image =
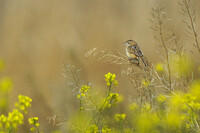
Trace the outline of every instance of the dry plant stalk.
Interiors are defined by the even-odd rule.
[[[79,73],[81,69],[79,69],[72,65],[68,64],[63,64],[64,66],[63,73],[64,71],[63,75],[66,79],[67,77],[68,82],[68,86],[72,88],[73,88],[73,92],[77,91],[81,86],[83,82],[83,81],[80,80],[80,76]]]
[[[169,84],[170,89],[172,89],[171,73],[170,64],[169,56],[169,52],[167,47],[165,38],[164,34],[164,30],[166,22],[170,19],[167,19],[166,14],[166,12],[164,12],[163,8],[157,7],[159,8],[152,8],[152,12],[151,14],[153,19],[151,21],[153,25],[152,28],[154,30],[157,32],[158,32],[159,36],[159,38],[156,37],[156,39],[158,39],[163,47],[165,51],[167,63],[168,76]]]
[[[91,57],[95,57],[97,60],[98,61],[109,62],[113,64],[123,65],[124,64],[129,64],[131,63],[127,60],[129,59],[121,55],[116,55],[109,51],[104,49],[96,48],[94,48],[92,49],[85,54],[86,59],[87,58]]]
[[[89,51],[85,53],[85,58],[87,59],[91,57],[95,58],[98,61],[106,62],[108,63],[120,65],[131,65],[132,67],[135,66],[141,69],[146,71],[148,68],[145,67],[140,64],[140,65],[135,64],[129,61],[127,57],[122,55],[123,54],[117,53],[119,54],[114,54],[108,50],[104,49],[96,48],[94,48]],[[149,64],[148,60],[146,60],[148,59],[144,57],[144,60]]]
[[[55,115],[47,117],[48,123],[52,123],[54,127],[55,126],[66,125],[67,127],[75,132],[80,132],[81,130],[80,129],[69,122],[67,122],[67,120],[60,116]]]
[[[148,87],[144,87],[142,84],[142,80],[146,79],[145,75],[146,77],[145,73],[143,73],[137,72],[139,71],[132,68],[128,68],[127,71],[127,73],[126,73],[129,79],[129,80],[133,86],[133,89],[137,90],[135,91],[137,92],[133,94],[136,100],[137,99],[136,103],[137,102],[141,103],[139,104],[141,105],[145,104],[144,103],[152,101],[149,91],[147,91]]]
[[[142,106],[143,104],[147,102],[151,104],[150,105],[152,108],[154,104],[153,101],[153,99],[155,96],[156,95],[154,79],[153,74],[154,74],[152,70],[153,70],[153,67],[149,67],[148,70],[143,70],[136,67],[128,67],[127,70],[125,70],[121,72],[122,76],[126,76],[128,79],[128,80],[132,86],[129,87],[133,89],[129,89],[131,90],[134,90],[133,94],[131,94],[131,98],[129,100],[130,103],[134,101],[135,102]]]
[[[175,45],[174,47],[169,50],[172,50],[174,54],[178,57],[178,61],[177,63],[179,67],[180,75],[181,76],[176,76],[179,80],[180,78],[180,82],[184,84],[185,84],[184,81],[185,81],[184,76],[185,76],[187,83],[189,83],[189,78],[188,73],[186,73],[184,74],[183,65],[184,67],[184,62],[186,62],[186,49],[185,51],[183,43],[180,42],[173,31],[172,33],[171,31],[170,35],[171,41],[173,41]],[[185,85],[183,86],[188,86],[186,85]],[[183,87],[182,87],[180,88],[185,88]]]
[[[196,17],[195,8],[193,7],[191,7],[191,0],[182,0],[182,2],[179,2],[179,4],[181,7],[182,12],[180,13],[183,15],[187,15],[189,19],[187,22],[185,19],[183,21],[187,26],[189,30],[190,31],[186,30],[186,34],[187,32],[190,36],[191,35],[193,34],[195,42],[194,46],[196,47],[200,54],[200,48],[198,38],[197,30],[195,24]]]

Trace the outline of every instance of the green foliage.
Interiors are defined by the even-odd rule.
[[[153,100],[153,105],[147,101],[142,103],[138,102],[132,102],[128,105],[127,109],[127,114],[124,113],[120,114],[116,113],[113,118],[112,115],[114,113],[108,114],[111,110],[115,112],[113,106],[118,102],[119,94],[112,91],[116,91],[114,82],[118,82],[115,79],[117,75],[109,73],[105,75],[107,84],[106,82],[107,89],[105,89],[107,94],[103,100],[99,100],[96,106],[95,110],[88,112],[87,108],[79,115],[79,119],[77,121],[87,123],[85,129],[77,127],[78,130],[73,130],[76,132],[98,133],[101,132],[107,133],[111,132],[115,133],[116,132],[142,133],[153,132],[159,133],[160,132],[199,132],[199,128],[200,116],[199,114],[200,110],[200,101],[198,95],[193,92],[199,88],[199,81],[194,81],[189,89],[191,90],[187,92],[179,91],[175,91],[172,93],[159,93]],[[83,85],[80,89],[81,93],[89,92],[90,87]],[[141,86],[146,87],[151,86],[149,80],[142,80]],[[86,113],[88,117],[82,121],[80,120],[82,115],[86,115]],[[84,98],[90,97],[88,96],[92,95],[87,93]],[[79,99],[84,97],[80,95]]]

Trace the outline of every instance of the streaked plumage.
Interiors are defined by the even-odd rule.
[[[149,65],[145,62],[143,54],[141,50],[136,42],[132,40],[129,40],[125,42],[126,48],[126,53],[130,61],[130,62],[135,61],[137,61],[138,62],[138,66],[139,64],[139,59],[141,59],[145,66],[146,67]]]

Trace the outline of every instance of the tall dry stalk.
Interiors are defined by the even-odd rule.
[[[181,0],[183,1],[179,2],[179,4],[181,7],[182,12],[180,13],[183,15],[187,15],[189,19],[188,21],[184,19],[183,21],[187,26],[189,30],[190,31],[186,30],[186,32],[190,35],[192,35],[193,34],[195,42],[194,46],[196,47],[200,55],[200,48],[198,38],[197,29],[195,25],[196,16],[195,9],[195,8],[191,6],[191,0]]]
[[[155,38],[159,40],[165,51],[167,64],[168,75],[169,85],[170,89],[172,89],[171,73],[170,64],[169,53],[166,42],[164,33],[165,23],[170,19],[167,19],[166,14],[166,12],[164,12],[163,8],[157,7],[159,8],[152,8],[152,12],[151,14],[153,19],[151,19],[152,25],[153,23],[152,29],[156,31],[158,33],[159,37],[159,38],[157,37]]]
[[[184,75],[188,84],[189,82],[189,78],[188,73],[183,70],[183,66],[185,65],[185,62],[187,62],[186,57],[187,59],[186,53],[186,49],[184,48],[184,44],[181,42],[180,41],[177,37],[174,32],[171,31],[170,35],[168,36],[170,37],[172,42],[175,44],[173,48],[170,48],[170,50],[172,50],[174,54],[178,57],[178,61],[179,73],[180,74],[179,77],[181,82],[184,82],[185,81],[184,77]]]

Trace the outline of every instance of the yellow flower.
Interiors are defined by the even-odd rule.
[[[20,110],[24,111],[25,110],[25,106],[23,105],[21,105],[19,106]]]
[[[111,74],[111,78],[110,81],[113,82],[115,80],[116,76],[114,73],[112,76]]]
[[[150,84],[150,82],[146,79],[144,79],[141,81],[144,86],[148,87]]]
[[[99,133],[99,131],[98,127],[94,124],[93,126],[92,124],[86,132],[87,133]]]
[[[11,127],[15,128],[19,127],[17,126],[24,123],[23,122],[24,117],[22,113],[21,112],[20,113],[18,109],[14,109],[13,111],[8,113],[8,115],[7,119],[5,123],[5,128],[8,129]]]
[[[5,115],[1,115],[0,118],[0,122],[1,120],[4,124],[7,120],[7,117]]]
[[[114,81],[114,86],[118,86],[119,82],[118,84],[117,80]]]
[[[115,102],[118,102],[119,98],[119,94],[115,93],[111,93],[110,95],[110,99]]]
[[[77,99],[81,99],[79,98],[81,97],[79,93],[77,96]]]
[[[110,86],[114,84],[114,86],[117,86],[118,84],[117,80],[115,80],[116,76],[117,75],[109,73],[105,75],[105,79],[107,82],[107,86],[110,87],[112,87]]]
[[[32,124],[30,125],[34,124],[34,120],[31,118],[29,118],[29,124]]]
[[[105,75],[105,79],[108,83],[111,79],[112,75],[113,74],[109,73]]]
[[[38,125],[39,127],[39,123],[37,123],[38,119],[38,117],[31,117],[33,118],[29,118],[29,124],[32,125],[36,125],[34,126]]]
[[[111,129],[108,129],[107,126],[104,126],[102,129],[102,133],[111,133]]]
[[[119,122],[120,122],[124,120],[126,116],[126,114],[115,114],[115,119]]]
[[[164,65],[160,63],[158,63],[158,65],[157,63],[155,67],[156,71],[161,72],[165,71],[164,70]]]
[[[33,127],[32,126],[30,130],[33,132],[35,131],[35,128]]]
[[[81,91],[83,93],[84,93],[88,91],[89,91],[90,87],[91,86],[83,85],[82,84]]]
[[[133,111],[138,108],[137,104],[134,102],[130,104],[129,107],[130,110]]]
[[[37,123],[35,125],[36,127],[40,127],[38,126],[41,124]]]
[[[15,107],[16,107],[22,111],[23,113],[27,113],[27,110],[30,106],[31,108],[31,105],[32,99],[27,96],[20,95],[18,96],[19,102],[17,103],[15,103]]]
[[[81,97],[84,97],[86,95],[83,93],[81,93]]]
[[[110,82],[107,82],[107,86],[109,87],[110,86]]]
[[[38,118],[39,117],[34,117],[34,121],[35,119],[37,122]]]

